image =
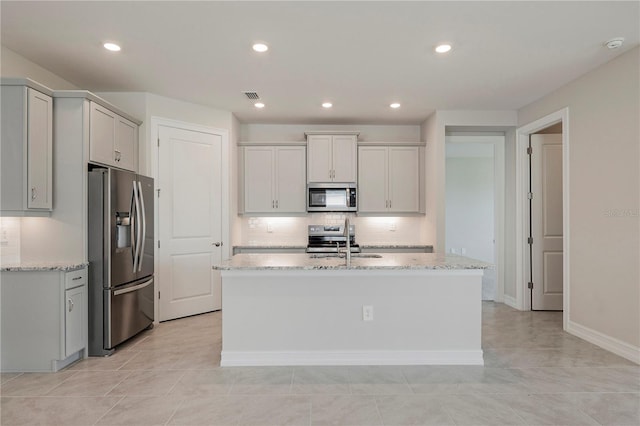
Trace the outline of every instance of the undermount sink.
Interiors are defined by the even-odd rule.
[[[332,253],[324,253],[322,254],[309,254],[310,258],[314,259],[321,258],[344,258],[345,256],[344,254]],[[352,253],[351,256],[353,258],[382,258],[382,255],[378,254],[358,253]]]

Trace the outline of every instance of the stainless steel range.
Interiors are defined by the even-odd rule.
[[[345,229],[344,225],[308,225],[308,243],[306,253],[338,253],[340,247],[343,251],[347,244],[347,238],[344,231]],[[350,253],[360,253],[360,247],[355,241],[355,225],[349,225],[349,231]]]

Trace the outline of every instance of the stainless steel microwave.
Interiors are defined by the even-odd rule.
[[[352,212],[357,211],[357,187],[355,183],[309,183],[307,189],[307,212]]]

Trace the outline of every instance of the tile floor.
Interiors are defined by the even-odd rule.
[[[597,425],[640,425],[640,367],[562,331],[562,314],[550,312],[519,312],[501,304],[485,302],[483,306],[483,344],[486,366],[411,366],[220,368],[221,313],[212,313],[164,323],[130,341],[109,358],[89,358],[55,374],[2,374],[0,425],[38,424],[59,425],[399,425]]]

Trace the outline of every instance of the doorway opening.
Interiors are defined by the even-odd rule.
[[[504,210],[505,136],[504,132],[456,132],[447,132],[445,141],[446,155],[445,169],[446,229],[446,252],[466,256],[494,264],[496,267],[485,270],[482,281],[482,299],[502,302],[504,295],[504,268],[503,255]]]
[[[564,327],[566,330],[569,302],[569,208],[567,200],[569,199],[569,167],[568,158],[569,148],[568,107],[517,129],[516,134],[516,276],[518,282],[516,289],[516,303],[519,310],[562,310]]]

